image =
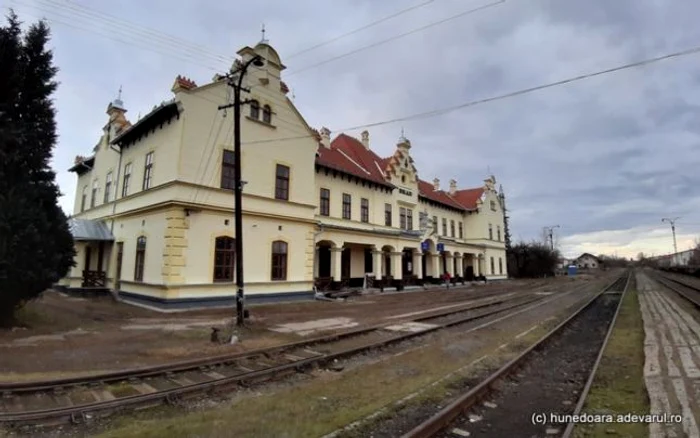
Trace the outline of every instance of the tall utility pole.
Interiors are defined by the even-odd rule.
[[[674,248],[674,254],[678,252],[677,247],[676,237],[675,228],[675,222],[681,217],[677,217],[673,218],[662,218],[662,223],[666,222],[670,223],[672,231]]]
[[[240,326],[244,325],[244,284],[243,261],[242,193],[243,185],[241,177],[241,145],[240,130],[241,106],[251,102],[250,100],[241,101],[241,91],[250,92],[250,90],[242,87],[244,77],[250,65],[263,66],[263,58],[257,55],[244,63],[236,62],[229,73],[225,77],[229,86],[233,87],[233,103],[219,106],[219,110],[234,107],[234,168],[235,172],[234,179],[235,209],[235,255],[237,292],[236,296],[237,324]]]
[[[550,247],[553,252],[554,250],[554,243],[553,239],[554,231],[555,228],[560,228],[560,225],[556,225],[552,226],[544,227],[545,233],[547,235],[550,242]]]

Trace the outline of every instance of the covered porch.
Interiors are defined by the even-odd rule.
[[[108,275],[110,263],[110,256],[113,250],[114,238],[111,232],[105,223],[100,221],[70,218],[69,223],[70,229],[73,236],[76,253],[74,266],[66,277],[59,281],[58,288],[67,291],[86,293],[103,293],[114,287]]]

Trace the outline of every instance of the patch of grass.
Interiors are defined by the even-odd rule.
[[[619,315],[598,369],[592,386],[583,409],[584,413],[598,413],[615,415],[632,413],[641,415],[648,414],[650,408],[643,375],[644,359],[644,332],[643,321],[639,308],[637,289],[630,289],[622,304]],[[578,438],[608,436],[610,428],[616,432],[615,436],[633,438],[647,436],[649,427],[645,424],[637,423],[633,424],[578,424],[574,430],[574,436]]]

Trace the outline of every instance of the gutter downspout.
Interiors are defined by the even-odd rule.
[[[115,194],[113,202],[112,212],[112,216],[114,216],[116,210],[117,196],[119,192],[119,185],[121,169],[122,159],[123,155],[121,146],[118,151],[119,152],[119,156],[117,173],[115,181]],[[113,234],[114,224],[114,218],[112,217],[111,221],[110,230]],[[110,145],[111,150],[116,150]]]

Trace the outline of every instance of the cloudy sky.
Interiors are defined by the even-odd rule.
[[[202,85],[216,73],[226,71],[239,48],[259,42],[261,23],[265,23],[268,38],[288,67],[283,78],[293,91],[295,103],[312,127],[328,126],[336,136],[340,129],[377,122],[483,99],[700,46],[700,3],[694,0],[356,0],[312,1],[257,0],[253,2],[173,1],[2,0],[3,10],[12,6],[26,22],[44,16],[52,25],[54,50],[60,84],[56,97],[60,140],[54,159],[65,211],[72,210],[76,178],[67,171],[77,154],[89,155],[106,121],[105,108],[123,85],[123,98],[132,120],[168,98],[175,75],[184,74]],[[693,54],[426,118],[370,128],[372,148],[382,156],[390,155],[403,126],[423,180],[456,178],[461,187],[479,186],[490,170],[505,188],[514,240],[541,238],[543,226],[559,224],[557,242],[566,256],[586,252],[625,255],[669,253],[673,248],[670,227],[661,223],[661,217],[678,217],[678,250],[689,248],[700,234],[700,55]],[[413,6],[412,10],[326,44],[321,44]]]

